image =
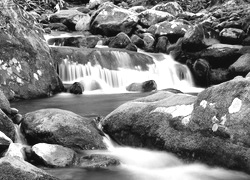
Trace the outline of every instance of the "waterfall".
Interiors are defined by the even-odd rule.
[[[62,80],[64,84],[71,84],[75,82],[79,82],[84,85],[85,91],[92,91],[98,89],[105,91],[115,89],[125,90],[126,86],[132,83],[141,83],[148,80],[155,80],[158,89],[175,88],[181,90],[185,92],[188,88],[194,88],[194,85],[191,73],[187,66],[180,64],[172,59],[171,56],[164,54],[152,54],[144,53],[153,58],[154,64],[147,64],[147,70],[143,69],[139,66],[134,66],[131,61],[131,59],[127,52],[112,51],[111,55],[116,58],[116,62],[118,69],[114,70],[105,68],[98,63],[92,66],[90,62],[85,64],[81,64],[77,62],[73,62],[65,58],[58,66],[59,75]]]
[[[20,129],[21,124],[17,125],[18,124],[14,124],[15,130],[16,134],[15,132],[16,136],[15,139],[15,143],[19,143],[25,145],[27,145],[27,142],[24,136],[21,131],[21,127]]]

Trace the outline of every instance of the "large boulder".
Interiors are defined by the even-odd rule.
[[[167,12],[160,11],[151,9],[148,9],[140,13],[138,17],[140,18],[140,23],[144,26],[148,27],[150,26],[166,20],[168,20],[168,21],[173,19],[175,17]]]
[[[235,169],[250,172],[249,125],[249,91],[250,83],[249,79],[240,78],[219,85],[213,86],[200,93],[197,98],[193,96],[182,94],[173,94],[166,92],[160,92],[153,95],[126,103],[122,105],[105,117],[102,123],[104,131],[121,144],[134,146],[151,148],[173,152],[179,156],[190,161],[199,161],[212,165],[223,166],[231,169]]]
[[[75,159],[75,156],[76,154],[72,149],[64,147],[59,145],[42,143],[39,143],[32,146],[32,151],[46,166],[53,167],[64,167],[72,165]]]
[[[33,145],[39,143],[58,144],[67,147],[80,150],[85,149],[105,149],[106,147],[102,141],[102,137],[99,133],[93,121],[93,120],[80,116],[72,112],[64,110],[56,109],[43,109],[36,111],[25,114],[24,119],[21,125],[21,128],[29,144]]]
[[[236,62],[229,66],[229,70],[233,73],[237,75],[242,75],[244,76],[250,72],[250,53],[247,53],[243,55],[239,57],[239,58]]]
[[[90,31],[94,34],[100,34],[108,36],[113,36],[121,32],[123,32],[127,34],[129,34],[136,25],[139,19],[137,15],[137,14],[125,9],[119,7],[109,2],[103,4],[99,10],[93,15],[90,26]]]
[[[13,141],[15,141],[15,138],[16,136],[14,124],[10,118],[1,110],[0,111],[0,131],[2,132]]]
[[[58,180],[58,179],[47,173],[43,170],[38,168],[23,160],[19,158],[11,157],[4,157],[0,159],[0,179],[13,180],[21,180],[19,179],[26,180]]]
[[[183,13],[183,10],[181,6],[176,2],[166,2],[168,3],[163,4],[165,3],[160,3],[153,7],[152,9],[162,11],[167,12],[171,14],[176,17],[177,16],[181,13]]]
[[[0,84],[1,88],[8,99],[15,98],[26,98],[24,99],[46,96],[62,89],[62,85],[60,81],[53,65],[53,61],[50,55],[50,50],[43,37],[42,31],[35,21],[35,19],[16,5],[11,0],[7,2],[3,1],[0,2],[1,9],[0,20],[1,27],[0,38],[1,39],[0,46],[1,61],[0,72],[1,73]]]

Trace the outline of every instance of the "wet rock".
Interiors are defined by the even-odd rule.
[[[157,85],[155,81],[153,80],[148,80],[150,81],[146,81],[142,83],[133,83],[126,87],[126,90],[129,91],[134,91],[145,92],[149,92],[157,89]]]
[[[5,179],[18,180],[22,179],[23,180],[58,180],[58,179],[49,174],[42,170],[19,158],[11,157],[4,157],[0,159],[0,179]]]
[[[137,52],[137,46],[135,44],[131,43],[129,43],[126,47],[125,49],[130,50],[128,51],[133,51]]]
[[[143,48],[144,46],[144,41],[138,36],[134,34],[131,36],[131,42],[137,46],[139,48]]]
[[[91,17],[87,14],[86,14],[79,20],[78,20],[75,26],[75,30],[80,31],[86,31],[90,29],[89,25],[90,26]]]
[[[90,27],[90,31],[94,34],[100,34],[108,36],[114,36],[121,32],[123,32],[127,34],[131,33],[132,30],[136,25],[139,19],[138,20],[137,14],[125,9],[121,8],[120,8],[109,2],[103,4],[101,8],[97,11],[91,22]]]
[[[242,42],[242,45],[246,46],[250,46],[250,36],[246,37]]]
[[[207,60],[202,59],[198,59],[198,61],[197,59],[193,65],[193,71],[198,82],[199,82],[198,84],[206,87],[210,85],[211,81],[210,83],[210,76],[211,68],[209,62],[205,61]]]
[[[0,154],[1,154],[6,150],[7,150],[10,144],[14,142],[2,132],[0,130]]]
[[[72,165],[75,159],[75,152],[69,148],[64,147],[59,145],[42,143],[35,144],[37,145],[32,146],[32,151],[46,166],[51,167],[64,167]]]
[[[201,25],[196,25],[195,27],[189,28],[185,34],[183,41],[183,46],[182,44],[183,50],[185,50],[191,52],[196,52],[201,50],[214,44],[218,44],[219,42],[218,38],[218,33],[217,33],[212,30],[210,30],[205,27]]]
[[[169,39],[171,43],[175,43],[179,38],[184,36],[188,29],[192,27],[191,26],[179,20],[174,20],[172,21],[165,21],[158,24],[157,23],[157,28],[155,34],[159,36],[167,36]]]
[[[2,90],[0,90],[0,108],[3,112],[7,114],[11,114],[11,109],[10,104],[8,100]]]
[[[72,84],[69,89],[69,92],[75,94],[82,94],[83,90],[84,92],[84,87],[78,82],[76,82]]]
[[[11,110],[11,114],[10,112],[11,115],[15,115],[19,113],[19,110],[15,108],[12,107]]]
[[[0,36],[1,41],[0,44],[1,64],[0,69],[1,76],[0,81],[1,88],[8,99],[19,98],[23,99],[43,97],[47,96],[53,92],[57,92],[61,90],[62,86],[54,67],[49,48],[43,37],[43,30],[36,24],[36,20],[30,15],[22,10],[10,0],[8,3],[4,2],[0,2],[1,10],[0,18],[1,26],[4,31],[1,31]]]
[[[198,53],[200,57],[207,60],[210,64],[212,67],[217,68],[223,67],[227,67],[234,63],[241,55],[242,54],[238,51],[241,50],[242,46],[238,45],[219,44],[215,44],[205,49]]]
[[[2,131],[7,136],[14,141],[15,139],[16,134],[15,132],[15,128],[13,123],[11,119],[1,110],[0,111],[0,131]]]
[[[29,144],[33,145],[39,143],[57,144],[74,149],[81,149],[79,150],[88,149],[105,149],[106,147],[102,141],[102,137],[94,126],[92,120],[78,115],[72,112],[64,110],[56,109],[42,109],[37,111],[31,112],[24,115],[24,119],[21,125],[21,128]]]
[[[222,43],[227,44],[241,44],[243,39],[244,39],[246,35],[245,34],[243,30],[242,29],[232,28],[224,28],[220,33],[221,41]]]
[[[129,102],[122,105],[105,117],[102,122],[104,131],[108,134],[117,142],[127,145],[138,147],[144,147],[157,149],[172,152],[189,161],[203,162],[210,165],[214,165],[226,167],[232,169],[242,170],[246,172],[250,172],[249,143],[248,113],[249,99],[249,90],[250,81],[245,79],[238,80],[234,80],[211,87],[200,93],[197,98],[193,96],[182,94],[174,94],[167,92],[159,92],[150,96]]]
[[[21,114],[17,114],[15,115],[11,118],[13,122],[13,123],[18,125],[22,122],[23,118],[23,116]]]
[[[211,69],[209,79],[209,84],[213,85],[215,84],[219,84],[227,81],[232,79],[232,76],[229,70],[224,68],[220,68],[216,69]]]
[[[239,57],[239,58],[236,62],[229,66],[229,72],[230,70],[233,74],[237,75],[241,75],[245,76],[249,71],[250,73],[250,53],[246,53],[248,54],[245,54]]]
[[[147,33],[143,34],[144,38],[143,36],[144,46],[144,50],[148,52],[154,52],[155,39],[150,33]]]
[[[181,13],[183,13],[183,10],[181,6],[176,2],[167,2],[169,3],[164,3],[166,4],[162,3],[158,4],[151,9],[162,11],[167,12],[171,14],[176,17],[177,16]]]
[[[52,30],[61,31],[69,31],[68,27],[62,23],[51,23],[47,26]]]
[[[165,36],[160,36],[158,39],[158,40],[155,47],[155,52],[167,53],[165,52],[167,52],[167,48],[169,44],[168,38]]]
[[[123,32],[122,32],[118,34],[112,39],[111,40],[108,46],[114,48],[125,48],[129,43],[130,45],[131,41],[127,34],[126,34]]]
[[[144,26],[148,27],[150,26],[166,20],[171,20],[173,19],[173,15],[172,15],[167,12],[159,11],[151,9],[148,9],[144,11],[139,14],[140,23]]]

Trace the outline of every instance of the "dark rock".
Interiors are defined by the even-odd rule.
[[[12,139],[13,142],[15,139],[16,134],[15,132],[15,128],[13,123],[11,119],[1,110],[0,111],[0,131],[2,132],[11,139]]]
[[[0,179],[13,180],[21,180],[19,179],[26,180],[60,180],[56,178],[42,170],[19,158],[11,157],[4,157],[0,159]]]
[[[211,69],[210,74],[209,80],[209,84],[213,85],[216,84],[222,83],[227,81],[231,79],[232,79],[231,76],[231,74],[229,70],[227,69],[219,68],[217,69]]]
[[[83,90],[84,92],[84,87],[82,87],[82,86],[79,82],[75,82],[75,84],[74,82],[72,86],[70,86],[69,91],[70,93],[77,94],[82,94]]]
[[[242,44],[243,39],[246,37],[246,36],[243,30],[242,29],[232,28],[224,28],[220,33],[221,42],[225,44]]]
[[[25,99],[43,97],[47,96],[53,92],[57,92],[62,90],[61,81],[60,81],[53,65],[53,61],[50,55],[50,50],[43,36],[43,31],[35,22],[36,20],[26,12],[22,10],[10,0],[8,5],[4,2],[0,2],[1,6],[0,21],[2,30],[0,34],[0,52],[2,61],[0,71],[1,75],[0,82],[1,88],[8,99],[19,98]],[[10,12],[10,4],[12,9]]]
[[[181,13],[183,13],[183,10],[181,6],[176,2],[166,2],[168,3],[163,4],[165,3],[160,3],[153,7],[152,9],[162,11],[167,12],[171,14],[176,17],[177,16]]]
[[[65,25],[69,31],[75,31],[76,29],[76,23],[74,23],[72,19],[64,19],[60,22]],[[57,29],[60,31],[64,31],[65,30],[61,30]]]
[[[13,122],[14,123],[19,125],[22,121],[23,120],[23,116],[21,114],[17,114],[15,115],[11,118]]]
[[[167,53],[165,52],[167,52],[167,48],[169,44],[168,38],[165,36],[160,36],[158,39],[158,40],[155,47],[155,52]]]
[[[140,20],[139,20],[142,25],[146,27],[148,27],[152,25],[156,24],[163,21],[168,21],[173,19],[173,15],[172,15],[167,12],[159,11],[151,9],[147,9],[147,10],[141,12],[138,17],[139,17]]]
[[[69,148],[64,147],[59,145],[42,143],[39,143],[32,146],[32,151],[43,163],[45,165],[49,167],[66,167],[72,165],[74,162],[76,154],[74,151]]]
[[[242,42],[242,45],[246,46],[250,46],[250,36],[246,37]]]
[[[239,57],[239,59],[229,67],[229,71],[235,75],[241,75],[245,76],[249,71],[250,73],[250,53],[246,53],[248,54],[245,54]]]
[[[126,90],[129,91],[136,91],[145,92],[149,92],[157,89],[157,85],[155,81],[153,80],[148,80],[150,81],[146,81],[142,83],[133,83],[126,87]]]
[[[205,61],[207,60],[202,59],[198,59],[198,61],[197,59],[193,65],[193,71],[197,80],[198,80],[198,84],[202,86],[206,86],[206,87],[210,85],[210,74],[211,68],[209,62]]]
[[[138,36],[134,34],[131,36],[131,42],[137,46],[139,48],[143,48],[144,46],[144,41]]]
[[[137,52],[137,48],[135,44],[131,43],[127,45],[125,49],[130,50],[128,51],[133,51]]]
[[[90,31],[94,34],[99,34],[109,36],[114,36],[121,32],[123,32],[127,34],[131,33],[132,30],[136,25],[139,19],[135,13],[129,11],[122,8],[120,8],[109,2],[102,4],[102,7],[91,17],[93,18],[90,25]]]
[[[62,23],[51,23],[48,25],[51,30],[62,31],[69,31],[68,27]]]
[[[122,32],[118,34],[110,41],[109,46],[109,47],[116,48],[124,48],[131,43],[131,41],[127,34],[126,34],[123,32]]]
[[[211,45],[219,43],[218,37],[218,33],[211,29],[207,29],[207,28],[201,25],[197,25],[193,27],[188,29],[184,36],[182,48],[187,51],[192,52],[196,52],[201,50]]]
[[[21,128],[28,142],[32,145],[39,143],[43,143],[56,144],[71,148],[80,150],[87,149],[104,149],[106,148],[102,141],[102,136],[98,132],[98,131],[93,125],[91,120],[87,118],[82,117],[72,112],[64,110],[56,109],[44,109],[25,114],[24,119],[21,125]]]
[[[147,33],[143,34],[144,38],[143,36],[144,46],[144,50],[148,52],[154,52],[155,40],[155,39],[150,33]]]

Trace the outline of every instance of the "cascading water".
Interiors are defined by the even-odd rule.
[[[134,66],[132,65],[130,57],[126,52],[112,51],[112,55],[117,58],[118,66],[118,70],[111,70],[103,67],[99,64],[92,66],[90,62],[84,64],[80,64],[76,62],[72,62],[67,59],[64,59],[58,68],[59,70],[59,75],[62,80],[64,84],[71,84],[75,82],[80,82],[84,87],[85,91],[90,91],[98,89],[102,89],[104,92],[110,90],[118,89],[121,91],[125,91],[125,87],[132,83],[140,83],[149,80],[155,80],[158,89],[175,88],[181,90],[185,92],[188,88],[193,88],[194,86],[191,73],[187,67],[174,61],[169,55],[161,54],[157,54],[157,59],[155,54],[146,54],[151,56],[154,60],[154,64],[148,64],[148,70],[142,70],[140,66]]]

